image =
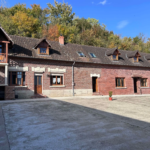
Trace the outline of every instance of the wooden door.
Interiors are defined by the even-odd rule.
[[[35,90],[35,94],[42,94],[42,76],[35,75],[34,81],[35,80],[34,84]]]
[[[97,77],[93,77],[92,79],[93,85],[93,92],[98,92],[98,78]]]
[[[95,84],[96,88],[96,92],[98,92],[98,78],[96,78],[96,86]]]

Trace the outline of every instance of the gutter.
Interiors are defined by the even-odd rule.
[[[74,70],[75,60],[72,65],[72,85],[73,97],[74,95]]]

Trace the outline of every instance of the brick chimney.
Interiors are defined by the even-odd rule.
[[[64,36],[61,35],[59,38],[59,43],[60,45],[64,45]]]

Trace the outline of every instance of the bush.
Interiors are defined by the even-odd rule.
[[[112,91],[109,91],[109,97],[112,97]]]

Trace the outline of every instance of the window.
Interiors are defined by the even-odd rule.
[[[94,53],[90,53],[90,55],[92,58],[96,58],[95,54]]]
[[[13,85],[24,86],[25,84],[25,72],[9,72],[9,85]]]
[[[134,62],[138,62],[139,61],[138,57],[134,57]]]
[[[47,48],[40,48],[40,53],[42,54],[46,54],[47,50]]]
[[[141,81],[141,87],[147,87],[147,79],[146,78],[142,78]]]
[[[78,52],[78,55],[81,57],[85,57],[85,56],[82,52]]]
[[[56,86],[63,85],[63,75],[51,75],[50,79],[51,77],[51,84],[52,86]]]
[[[114,60],[118,60],[118,55],[112,55],[112,59]]]
[[[124,78],[116,78],[116,87],[124,87]]]
[[[2,53],[2,45],[0,45],[0,53]]]

